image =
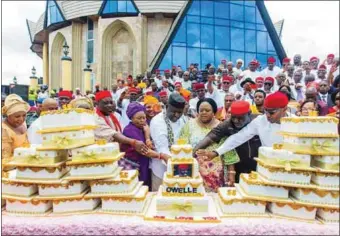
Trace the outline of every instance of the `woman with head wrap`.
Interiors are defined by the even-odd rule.
[[[158,99],[153,96],[150,95],[146,95],[144,98],[143,102],[145,107],[145,112],[147,120],[147,124],[150,125],[151,119],[161,111],[161,110],[158,105],[159,103]]]
[[[190,144],[194,147],[202,140],[203,140],[208,133],[221,122],[217,119],[216,119],[215,115],[217,111],[217,104],[213,99],[209,98],[205,98],[200,100],[197,104],[197,108],[198,114],[197,118],[189,120],[181,130],[180,138],[184,139]],[[231,166],[239,161],[239,159],[235,151],[230,151],[225,155],[221,157],[217,157],[208,162],[204,158],[200,157],[197,159],[199,163],[200,169],[200,173],[204,181],[204,186],[207,192],[216,192],[218,188],[225,185],[224,174],[228,165]],[[214,150],[219,145],[215,144],[207,148],[209,150]],[[222,143],[225,141],[223,139]]]
[[[125,157],[119,161],[119,165],[125,169],[123,170],[131,170],[135,169],[139,170],[139,180],[143,182],[150,187],[151,185],[150,181],[151,175],[149,167],[149,157],[154,158],[164,159],[165,161],[170,157],[163,154],[157,153],[150,148],[146,156],[140,153],[136,152],[135,148],[128,144],[121,144],[121,151],[125,153]],[[148,139],[145,137],[150,137],[150,131],[144,127],[147,126],[146,122],[145,107],[137,102],[131,102],[128,106],[127,111],[127,115],[131,122],[124,128],[123,135],[129,138],[146,143]]]
[[[26,115],[30,108],[29,104],[24,101],[21,97],[15,94],[10,94],[12,95],[7,96],[5,100],[4,105],[2,108],[2,113],[5,117],[5,119],[2,123],[2,159],[7,160],[12,156],[15,148],[25,146],[23,145],[28,144],[26,122],[25,124]]]
[[[94,110],[94,107],[92,99],[87,97],[80,97],[75,99],[70,102],[70,106],[73,108],[81,108],[89,110]]]

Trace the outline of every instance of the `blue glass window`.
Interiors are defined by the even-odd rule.
[[[256,52],[256,31],[254,30],[246,30],[245,33],[245,51],[252,52]]]
[[[243,12],[244,7],[242,5],[230,4],[230,19],[234,20],[243,21],[244,21],[244,10]]]
[[[55,1],[53,0],[51,0],[47,2],[47,9],[48,19],[47,26],[49,26],[51,24],[58,23],[63,21],[63,17],[62,17],[61,13],[56,5]]]
[[[263,53],[267,53],[267,34],[266,32],[258,31],[257,32],[257,52]]]
[[[107,0],[107,1],[103,3],[105,4],[104,6],[101,14],[103,15],[108,14],[126,14],[130,14],[137,15],[138,13],[138,11],[132,1],[126,0]]]
[[[215,17],[220,18],[229,19],[229,3],[225,2],[220,2],[216,1],[215,4],[215,8],[214,6],[215,12]]]
[[[94,61],[94,28],[93,22],[89,17],[88,19],[88,23],[87,40],[87,61],[91,63],[95,62]]]
[[[248,22],[254,23],[256,22],[255,18],[256,18],[255,8],[253,7],[247,7],[246,5],[245,10],[245,21]]]
[[[255,1],[222,1],[218,0],[206,1],[193,0],[190,5],[179,26],[177,27],[172,40],[161,55],[165,55],[156,63],[161,70],[168,69],[173,65],[180,65],[185,69],[192,63],[198,63],[200,68],[204,68],[207,63],[214,63],[217,67],[220,63],[221,59],[231,60],[235,63],[237,59],[241,59],[245,61],[246,65],[252,60],[260,56],[262,60],[266,61],[269,56],[273,55],[277,58],[276,52],[271,39],[267,31],[260,14]]]
[[[231,50],[245,51],[244,50],[244,31],[243,29],[231,28],[231,39],[230,37],[231,43]]]

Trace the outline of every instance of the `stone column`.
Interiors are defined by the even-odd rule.
[[[72,22],[72,87],[73,89],[77,87],[82,88],[84,87],[82,77],[82,64],[83,66],[82,59],[82,29],[83,27],[81,23]]]
[[[44,42],[43,45],[43,84],[48,85],[49,85],[49,58],[48,42]]]
[[[66,56],[65,56],[61,58],[62,62],[62,86],[63,90],[71,90],[72,88],[72,60],[70,57]]]
[[[91,75],[92,69],[88,68],[86,68],[82,71],[84,71],[84,93],[88,90],[92,91],[91,79]]]

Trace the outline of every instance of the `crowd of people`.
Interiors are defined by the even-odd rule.
[[[256,158],[259,146],[271,146],[275,143],[282,143],[282,137],[278,134],[281,118],[287,116],[325,115],[339,117],[340,103],[339,58],[335,58],[333,54],[329,54],[322,63],[316,56],[302,62],[301,55],[295,55],[292,61],[286,57],[282,62],[282,68],[277,67],[275,57],[268,58],[266,67],[261,71],[258,60],[252,60],[245,70],[242,60],[237,60],[235,65],[223,59],[217,69],[209,63],[203,70],[199,70],[197,64],[191,64],[185,71],[179,66],[175,66],[170,70],[147,72],[144,76],[139,75],[134,78],[130,75],[125,79],[118,79],[112,86],[110,90],[97,84],[94,91],[87,91],[83,94],[78,87],[74,92],[61,89],[48,91],[48,86],[42,86],[39,91],[29,90],[29,104],[14,94],[2,98],[2,159],[9,161],[15,148],[29,144],[41,144],[42,140],[37,131],[41,130],[40,112],[45,111],[72,108],[81,108],[95,111],[96,125],[95,139],[104,139],[108,142],[118,142],[122,152],[126,153],[125,157],[118,162],[125,170],[138,169],[140,174],[139,178],[153,191],[157,191],[162,182],[167,160],[171,157],[170,147],[180,139],[194,146],[193,156],[197,159],[206,190],[213,192],[223,186],[233,186],[239,179],[240,173],[248,173],[256,169]]]

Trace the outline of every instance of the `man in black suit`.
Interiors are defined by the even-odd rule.
[[[331,94],[329,93],[330,87],[327,82],[328,81],[321,81],[319,84],[320,87],[319,92],[317,98],[317,100],[324,102],[329,108],[334,106],[334,105],[331,99]]]

